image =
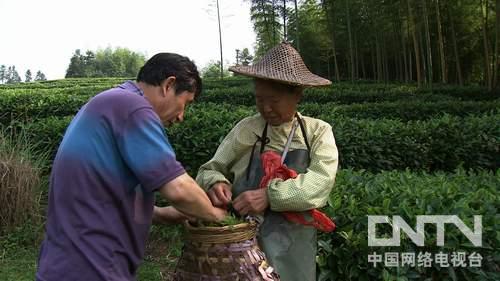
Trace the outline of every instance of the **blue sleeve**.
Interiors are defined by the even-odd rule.
[[[126,123],[122,130],[122,134],[118,139],[118,145],[121,155],[128,166],[139,180],[144,189],[151,191],[155,191],[167,183],[186,172],[183,167],[177,160],[172,147],[168,140],[163,127],[157,115],[153,112],[151,108],[142,108],[133,112],[129,115]]]

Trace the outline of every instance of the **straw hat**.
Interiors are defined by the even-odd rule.
[[[332,81],[311,73],[303,61],[299,53],[288,43],[281,43],[266,53],[259,62],[249,66],[234,66],[229,68],[229,70],[246,76],[276,81],[282,83],[293,85],[309,87],[330,85]]]

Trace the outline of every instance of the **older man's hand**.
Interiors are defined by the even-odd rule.
[[[257,190],[252,190],[241,193],[233,202],[233,207],[240,215],[255,214],[262,214],[269,205],[269,202],[267,194],[266,189],[255,189]]]

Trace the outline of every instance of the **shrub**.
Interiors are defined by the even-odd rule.
[[[500,99],[489,101],[460,101],[454,100],[426,101],[417,99],[390,101],[385,101],[356,104],[340,104],[336,102],[330,102],[322,103],[313,101],[322,97],[318,96],[299,105],[300,112],[311,117],[315,117],[325,114],[334,115],[340,117],[346,117],[366,119],[376,119],[380,118],[399,119],[403,121],[414,120],[425,120],[445,113],[456,116],[464,116],[474,114],[479,114],[490,111],[499,111],[500,105]],[[8,125],[12,120],[28,122],[51,116],[65,116],[74,114],[92,97],[105,88],[94,89],[86,87],[81,88],[53,89],[37,89],[7,90],[0,95],[0,124]],[[239,108],[255,111],[254,98],[251,93],[242,95],[238,93],[245,90],[240,87],[230,87],[223,90],[224,96],[212,93],[221,89],[206,89],[196,103],[200,109],[211,100],[216,101],[221,106],[235,105]]]
[[[413,169],[427,171],[452,171],[460,166],[469,169],[486,169],[495,170],[500,167],[500,114],[486,114],[479,116],[455,117],[447,115],[429,120],[404,122],[387,119],[374,120],[343,118],[326,114],[320,118],[332,125],[340,157],[340,164],[342,168],[364,169],[372,171]],[[199,166],[209,160],[224,137],[239,120],[254,113],[250,108],[204,103],[191,107],[186,114],[184,123],[167,129],[167,133],[179,159],[190,172],[196,172]],[[21,125],[27,132],[30,139],[39,142],[39,148],[51,152],[51,160],[72,117],[59,118],[51,117],[37,122]]]
[[[374,174],[364,171],[340,170],[337,176],[336,182],[325,211],[334,217],[337,227],[336,233],[319,235],[318,266],[320,270],[320,280],[381,280],[417,280],[499,280],[500,274],[499,263],[500,259],[498,234],[500,230],[498,223],[500,172],[469,172],[459,169],[452,173],[436,173],[432,175],[407,171],[396,171]],[[368,247],[368,222],[367,215],[401,216],[414,229],[416,215],[457,215],[469,228],[473,229],[473,215],[482,215],[482,248],[474,247],[464,235],[455,227],[446,227],[444,247],[436,246],[436,228],[426,226],[425,231],[425,247],[418,247],[406,236],[402,236],[400,247]],[[376,267],[368,263],[368,254],[391,252],[427,252],[434,253],[441,252],[448,253],[462,251],[468,254],[475,252],[482,256],[482,267],[439,267],[433,262],[434,267],[385,267],[383,262]],[[392,237],[392,228],[385,228],[378,226],[377,237]]]
[[[409,101],[387,102],[374,103],[352,104],[347,105],[331,103],[322,104],[316,103],[307,103],[299,105],[299,110],[302,114],[313,117],[325,116],[330,116],[330,118],[341,118],[346,117],[360,119],[395,119],[403,121],[420,120],[426,120],[442,116],[445,114],[464,117],[470,115],[479,115],[488,112],[500,112],[500,100],[492,101],[441,101],[437,102],[417,101]]]
[[[409,168],[413,170],[436,171],[452,171],[461,165],[467,169],[477,169],[484,168],[494,170],[500,168],[500,114],[485,114],[481,116],[456,117],[447,115],[429,120],[404,122],[387,119],[372,120],[345,118],[335,118],[326,114],[319,117],[332,125],[340,155],[340,165],[345,168],[364,169],[372,171],[391,170],[395,169],[402,170]]]

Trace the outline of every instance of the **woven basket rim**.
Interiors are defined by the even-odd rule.
[[[231,243],[238,242],[255,238],[257,226],[256,223],[247,222],[239,224],[226,226],[215,227],[211,226],[195,227],[190,225],[189,223],[185,224],[186,235],[185,239],[189,241],[195,241],[207,243]]]
[[[184,224],[187,229],[190,230],[196,230],[201,231],[205,230],[209,231],[213,231],[234,230],[239,230],[253,227],[257,224],[254,222],[246,222],[233,225],[223,226],[194,226],[188,221],[187,220]]]

